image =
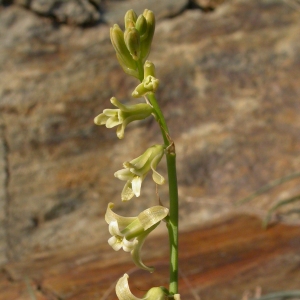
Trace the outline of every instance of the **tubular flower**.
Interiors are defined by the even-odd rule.
[[[159,224],[168,214],[169,210],[162,206],[154,206],[143,211],[136,217],[124,217],[117,214],[112,211],[114,204],[109,202],[105,216],[105,220],[109,226],[109,231],[112,236],[108,241],[109,245],[116,251],[120,250],[122,247],[125,252],[131,252],[132,258],[135,264],[142,269],[153,272],[154,268],[145,266],[141,260],[140,253],[144,241],[150,232],[156,228]]]
[[[144,78],[142,82],[138,85],[132,93],[132,97],[138,98],[143,96],[150,92],[155,92],[157,89],[159,85],[159,81],[155,76],[155,68],[154,64],[150,61],[146,61],[144,65]]]
[[[117,135],[120,140],[124,137],[124,132],[127,125],[132,122],[137,120],[141,120],[146,118],[152,114],[153,108],[149,104],[145,103],[141,103],[133,105],[124,105],[118,101],[115,97],[112,97],[110,101],[115,106],[119,109],[105,109],[102,113],[95,117],[94,122],[97,125],[106,125],[107,128],[111,128],[117,126]]]
[[[165,289],[160,287],[154,287],[149,290],[145,295],[143,298],[138,298],[134,296],[131,292],[129,287],[128,280],[129,276],[125,273],[118,281],[116,285],[116,293],[119,300],[163,300],[167,299],[167,294],[165,293]]]
[[[123,163],[124,169],[115,172],[114,176],[122,180],[127,181],[124,187],[121,195],[122,201],[126,201],[130,200],[134,195],[139,198],[142,182],[150,170],[151,169],[153,173],[152,176],[153,180],[158,184],[162,185],[165,181],[164,177],[157,172],[156,168],[162,157],[164,153],[164,145],[154,145],[146,150],[142,155],[130,161]]]

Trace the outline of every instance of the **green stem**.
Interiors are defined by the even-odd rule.
[[[143,62],[140,60],[139,60],[136,62],[137,64],[139,74],[139,78],[140,82],[142,82],[144,78],[144,71]]]
[[[170,250],[170,279],[169,292],[172,294],[178,294],[178,187],[177,182],[176,163],[176,159],[175,146],[173,142],[169,136],[169,131],[165,119],[154,94],[148,94],[148,99],[155,111],[155,115],[158,122],[160,126],[162,135],[165,143],[167,147],[166,150],[166,155],[168,174],[169,188],[170,206],[169,213],[169,217],[167,221],[167,226],[169,234]]]
[[[169,132],[164,116],[158,104],[154,93],[149,93],[147,96],[148,99],[154,109],[157,122],[159,123],[161,131],[164,141],[165,145],[168,146],[170,145]]]

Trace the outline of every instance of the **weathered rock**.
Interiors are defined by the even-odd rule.
[[[259,219],[252,216],[238,215],[240,216],[228,216],[218,221],[182,234],[180,238],[180,260],[179,289],[182,299],[192,299],[219,300],[222,294],[222,300],[241,299],[246,293],[253,295],[256,288],[260,288],[262,295],[282,290],[298,290],[300,271],[296,266],[300,264],[299,241],[300,228],[296,226],[288,226],[281,224],[274,226],[268,230],[263,230]],[[169,247],[166,235],[150,237],[143,248],[143,259],[146,264],[150,264],[155,267],[155,272],[151,274],[134,267],[130,255],[122,251],[116,252],[111,250],[110,246],[103,243],[93,247],[79,249],[74,247],[65,251],[32,255],[25,260],[8,264],[4,266],[9,282],[4,275],[0,276],[0,300],[6,300],[31,299],[24,283],[24,277],[31,279],[32,292],[36,295],[37,299],[88,300],[96,300],[100,299],[115,300],[116,296],[114,290],[116,282],[125,272],[130,276],[129,283],[131,291],[138,297],[143,297],[144,291],[154,286],[168,286],[169,267],[168,262]],[[37,298],[42,295],[46,298]]]
[[[17,6],[10,6],[0,10],[0,102],[1,122],[4,126],[8,152],[6,158],[9,174],[3,203],[7,203],[6,231],[10,257],[19,259],[31,253],[99,243],[108,238],[107,228],[103,216],[108,202],[119,204],[123,183],[114,178],[113,173],[122,167],[122,163],[139,155],[150,145],[161,142],[159,129],[151,119],[128,126],[123,141],[118,141],[114,130],[94,126],[93,117],[105,108],[110,107],[109,99],[112,95],[125,102],[136,103],[130,95],[137,82],[125,75],[117,63],[109,38],[109,27],[104,25],[86,29],[58,24]],[[158,96],[177,147],[181,221],[183,227],[202,222],[231,210],[233,202],[270,181],[299,169],[300,123],[298,116],[300,91],[299,87],[300,73],[299,62],[300,39],[299,13],[281,1],[235,1],[226,2],[208,15],[198,10],[185,11],[176,17],[158,22],[151,59],[156,65],[161,84]],[[147,178],[144,183],[141,197],[123,205],[116,205],[120,213],[134,215],[149,206],[157,203],[152,182]],[[280,198],[299,193],[299,182],[295,180],[258,199],[245,208],[262,212]],[[163,203],[167,203],[167,187],[163,186],[159,191]],[[161,163],[160,169],[165,175],[165,165]]]
[[[199,6],[201,9],[206,10],[212,10],[216,8],[218,6],[225,2],[225,0],[192,0],[192,4],[193,3]]]
[[[22,0],[15,0],[16,4],[22,5],[39,14],[50,17],[54,17],[58,22],[80,25],[91,24],[97,23],[100,19],[100,13],[96,6],[91,4],[88,0],[34,0],[30,1]]]
[[[173,17],[177,15],[184,10],[184,9],[188,4],[188,0],[179,0],[175,1],[171,0],[154,0],[150,1],[146,0],[138,0],[140,1],[133,0],[128,1],[108,1],[105,6],[105,13],[103,17],[105,22],[111,25],[116,24],[114,23],[120,24],[124,24],[124,16],[125,12],[129,9],[133,9],[137,14],[141,14],[145,8],[152,10],[155,14],[156,19],[159,20],[163,18],[168,18]]]

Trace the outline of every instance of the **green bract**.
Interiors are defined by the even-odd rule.
[[[154,181],[158,184],[164,184],[165,180],[156,170],[156,168],[161,159],[164,154],[164,145],[154,145],[146,150],[142,155],[130,161],[123,163],[124,169],[117,171],[114,175],[121,180],[127,181],[124,187],[121,195],[122,201],[130,200],[134,195],[139,198],[142,182],[150,170],[153,172],[152,177]]]
[[[120,140],[124,137],[124,132],[127,125],[132,122],[137,120],[141,120],[146,118],[152,114],[153,109],[150,105],[146,103],[142,103],[133,105],[124,105],[119,102],[115,97],[112,97],[110,101],[115,106],[119,109],[106,109],[94,119],[94,123],[98,125],[106,125],[107,128],[111,128],[117,126],[117,135]]]

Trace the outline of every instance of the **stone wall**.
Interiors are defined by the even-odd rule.
[[[136,103],[129,95],[137,83],[123,73],[117,63],[109,38],[109,26],[122,16],[127,9],[133,7],[140,13],[144,5],[158,12],[158,22],[151,59],[157,65],[157,74],[161,81],[158,96],[177,147],[181,214],[182,227],[195,225],[233,210],[233,203],[271,180],[299,170],[300,131],[300,55],[300,14],[298,10],[279,0],[235,1],[219,1],[219,5],[208,9],[183,1],[176,1],[177,7],[170,6],[170,1],[106,1],[98,11],[100,18],[88,25],[37,11],[25,3],[17,3],[0,7],[0,126],[0,223],[5,225],[0,228],[0,262],[25,257],[30,254],[99,243],[108,238],[107,227],[102,217],[108,202],[119,203],[123,183],[114,178],[113,173],[122,167],[122,162],[137,156],[147,147],[161,142],[158,128],[153,121],[147,120],[129,126],[122,141],[117,140],[115,131],[93,125],[93,118],[105,108],[110,106],[109,100],[112,95],[127,103]],[[262,212],[281,197],[300,192],[299,182],[292,181],[245,207],[250,212]],[[129,215],[136,213],[157,202],[150,180],[145,180],[141,197],[119,207]],[[165,185],[159,190],[163,203],[167,203],[167,193]],[[165,174],[163,162],[159,169]]]

